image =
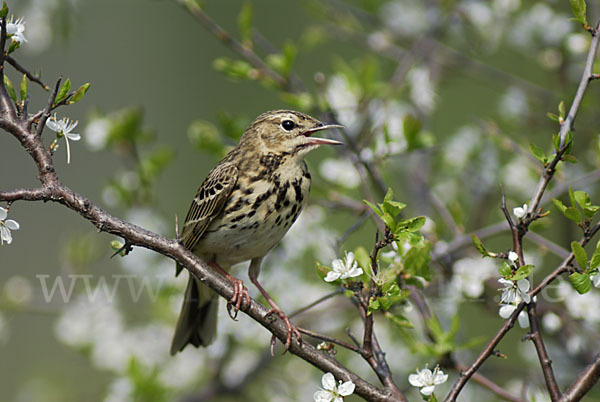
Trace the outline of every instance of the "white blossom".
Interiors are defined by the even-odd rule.
[[[75,141],[79,141],[81,137],[80,135],[75,133],[70,133],[77,125],[79,121],[73,121],[66,117],[59,120],[58,121],[56,115],[49,117],[45,124],[53,131],[57,132],[58,139],[62,136],[66,137],[65,138],[67,150],[67,163],[70,163],[70,149],[69,140]]]
[[[423,395],[431,395],[434,391],[435,386],[446,382],[448,375],[443,373],[443,371],[439,369],[438,365],[433,372],[426,367],[425,369],[421,370],[417,370],[417,374],[413,374],[409,375],[408,380],[412,386],[421,388],[420,391]]]
[[[502,291],[501,303],[506,304],[518,304],[523,299],[526,303],[530,303],[531,299],[528,293],[530,287],[530,282],[526,279],[521,279],[517,281],[513,281],[502,278],[498,280],[504,287]]]
[[[355,261],[353,252],[348,252],[344,259],[337,259],[332,262],[333,270],[327,273],[329,274],[323,279],[327,282],[332,282],[339,279],[345,279],[360,276],[363,272],[362,268],[358,267],[357,261]]]
[[[507,304],[500,307],[499,313],[500,317],[504,319],[508,319],[513,313],[516,310],[517,306],[513,304]],[[529,320],[527,314],[523,310],[519,313],[518,320],[519,324],[521,328],[525,328],[529,327]]]
[[[7,23],[6,27],[7,35],[11,35],[11,39],[15,41],[20,43],[27,42],[27,40],[24,35],[25,26],[25,22],[23,18],[15,19],[14,21],[12,15]]]
[[[322,383],[323,389],[316,392],[313,396],[315,402],[342,402],[344,396],[349,396],[354,392],[355,384],[351,381],[347,381],[343,383],[340,380],[337,384],[334,377],[330,372],[324,374],[322,378]]]
[[[508,258],[510,262],[514,264],[518,259],[518,254],[511,250],[508,254]]]
[[[528,208],[528,204],[526,203],[521,207],[517,207],[513,208],[513,213],[518,219],[522,218],[526,215]]]
[[[0,245],[4,244],[4,242],[11,245],[12,239],[11,230],[18,230],[20,226],[16,221],[10,219],[6,219],[8,214],[8,210],[0,207]]]

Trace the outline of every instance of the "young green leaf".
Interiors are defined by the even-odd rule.
[[[364,203],[380,217],[384,216],[383,215],[383,213],[378,206],[375,205],[366,200],[363,200],[363,204]]]
[[[500,275],[501,276],[506,279],[512,278],[513,274],[513,271],[509,263],[505,261],[504,261],[498,271]]]
[[[552,200],[554,204],[560,212],[564,213],[567,208],[560,200],[553,198]]]
[[[591,200],[588,194],[583,191],[575,191],[574,193],[574,197],[577,203],[582,209],[586,206],[591,204]]]
[[[588,262],[588,258],[587,254],[585,250],[578,242],[574,241],[571,244],[571,248],[577,262],[582,270],[585,270],[587,266]]]
[[[387,311],[383,314],[387,319],[395,325],[402,328],[413,328],[414,326],[409,319],[401,315],[393,314],[391,312]]]
[[[243,41],[251,41],[252,35],[251,36],[252,31],[253,9],[252,3],[250,1],[246,1],[243,5],[238,16],[238,20],[237,21],[241,36]]]
[[[591,258],[589,263],[590,267],[591,270],[598,268],[600,265],[600,241],[597,242],[596,248]]]
[[[483,257],[488,257],[491,255],[490,254],[483,244],[481,240],[474,234],[472,234],[472,240],[475,247],[480,253]]]
[[[586,5],[585,0],[570,0],[572,10],[576,20],[585,26],[589,26],[586,18]]]
[[[569,197],[571,204],[572,207],[576,207],[576,201],[573,189],[570,186],[568,191]]]
[[[576,290],[579,294],[584,294],[588,292],[591,288],[591,281],[588,274],[584,274],[575,272],[569,275],[569,279]]]
[[[539,160],[542,164],[546,165],[548,163],[548,159],[542,149],[533,143],[530,143],[529,148],[530,151],[535,158]]]
[[[4,84],[10,97],[15,103],[17,102],[17,98],[15,90],[11,81],[7,76],[8,75],[4,75]]]
[[[555,133],[554,135],[553,133],[552,139],[555,151],[559,152],[558,151],[560,148],[560,140],[561,138],[560,133]]]
[[[524,265],[518,268],[518,269],[514,274],[511,280],[516,281],[523,279],[529,276],[534,269],[535,268],[533,265],[527,264],[529,265]]]
[[[28,80],[26,74],[24,74],[20,84],[20,98],[22,102],[24,102],[27,96],[28,92]]]
[[[6,18],[8,14],[8,7],[5,1],[3,1],[2,9],[0,11],[0,18]]]
[[[556,114],[548,112],[547,115],[548,118],[553,121],[557,122],[559,121],[559,117]]]
[[[579,210],[573,207],[569,207],[565,209],[564,214],[567,218],[578,224],[582,222],[582,216]]]
[[[566,109],[565,102],[563,101],[561,101],[558,106],[559,115],[561,119],[564,119],[566,115]]]
[[[69,104],[73,104],[81,100],[90,87],[90,83],[85,83],[77,89],[77,90],[71,98],[68,103]]]
[[[61,86],[58,92],[54,102],[54,105],[56,105],[63,101],[68,95],[71,87],[70,79],[67,78],[66,80]]]

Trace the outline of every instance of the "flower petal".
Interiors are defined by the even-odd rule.
[[[315,402],[330,402],[332,398],[333,394],[329,391],[322,390],[315,392],[313,396]]]
[[[440,369],[435,375],[433,381],[435,385],[438,385],[443,383],[447,381],[448,377],[448,375],[443,373],[442,369],[441,371]]]
[[[328,372],[322,376],[322,385],[325,390],[332,391],[336,389],[336,382],[334,377],[332,373]]]
[[[344,263],[341,259],[337,259],[332,262],[332,266],[333,270],[340,273],[345,271],[345,267]]]
[[[433,393],[435,386],[431,385],[432,386],[428,386],[421,388],[420,392],[424,395],[430,395]]]
[[[6,227],[11,230],[18,230],[20,227],[18,223],[18,222],[8,219],[10,220],[6,220],[5,223]]]
[[[327,282],[332,282],[340,278],[341,273],[334,271],[329,271],[324,279]]]
[[[517,281],[517,285],[518,287],[521,292],[528,292],[530,288],[530,284],[529,280],[525,279],[519,279],[521,280]]]
[[[50,118],[46,120],[46,126],[52,130],[53,131],[57,132],[62,131],[62,127],[54,118],[50,117]]]
[[[522,310],[519,314],[518,319],[519,324],[521,328],[528,328],[529,326],[529,319],[527,314],[523,311]]]
[[[410,374],[408,378],[409,384],[415,387],[421,387],[425,385],[422,380],[421,376],[418,374]]]
[[[80,134],[72,133],[68,133],[66,134],[69,139],[73,141],[79,141],[81,139],[81,135]]]
[[[499,310],[499,314],[503,319],[507,319],[512,315],[516,308],[514,305],[503,305]]]
[[[2,208],[0,208],[0,221],[2,221],[6,218],[8,214],[6,209]]]
[[[347,396],[351,395],[354,391],[355,387],[355,385],[352,381],[348,381],[341,384],[338,388],[338,393],[342,396]]]
[[[9,229],[4,226],[5,225],[0,225],[0,239],[8,244],[11,244],[12,240],[12,236]]]

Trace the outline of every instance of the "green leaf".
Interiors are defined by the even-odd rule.
[[[563,161],[568,163],[575,164],[577,163],[577,160],[575,156],[571,155],[563,155],[562,158]]]
[[[59,90],[55,99],[54,104],[55,105],[59,104],[62,101],[68,96],[71,86],[70,79],[67,78],[66,80],[61,86]]]
[[[360,246],[354,250],[355,261],[356,260],[357,261],[359,266],[362,268],[365,273],[371,273],[371,261],[370,256],[366,249],[364,247]]]
[[[390,312],[385,312],[384,315],[389,321],[398,327],[405,328],[414,328],[414,326],[409,319],[401,315],[393,314]]]
[[[85,83],[77,89],[77,90],[68,102],[68,104],[72,104],[76,103],[81,100],[90,87],[90,83]]]
[[[553,121],[558,122],[560,117],[555,114],[548,112],[547,115],[548,118]]]
[[[574,197],[578,205],[583,208],[591,204],[591,200],[588,194],[583,191],[575,191],[574,193]]]
[[[384,216],[383,215],[383,213],[378,206],[375,205],[366,200],[363,200],[363,204],[364,202],[370,208],[380,217]]]
[[[241,9],[237,19],[238,27],[240,31],[241,37],[243,41],[251,41],[252,35],[253,7],[251,1],[245,1]]]
[[[8,14],[8,7],[5,1],[3,1],[2,9],[0,11],[0,18],[6,18]]]
[[[575,191],[573,194],[577,203],[582,208],[592,204],[592,202],[589,195],[584,191]]]
[[[576,201],[573,189],[570,186],[568,191],[569,197],[571,204],[572,207],[576,207]]]
[[[517,270],[512,277],[511,280],[516,281],[523,279],[529,276],[534,269],[535,268],[533,265],[529,264],[528,265],[524,265],[518,268]]]
[[[559,211],[564,214],[567,208],[560,200],[553,198],[552,200],[554,204]]]
[[[600,241],[597,242],[596,248],[590,260],[590,269],[595,269],[599,267],[600,265]]]
[[[412,247],[406,254],[404,261],[404,265],[406,270],[413,276],[417,276],[421,277],[427,281],[431,281],[431,275],[429,269],[430,256],[431,244],[427,243],[426,247]]]
[[[399,232],[417,232],[423,227],[426,222],[426,218],[422,216],[416,217],[405,220],[400,221],[397,228],[396,234],[399,234]]]
[[[368,311],[370,313],[374,311],[377,311],[381,309],[380,301],[380,298],[378,298],[373,300],[373,299],[369,302]]]
[[[561,139],[560,133],[554,133],[552,137],[554,147],[557,152],[560,148],[560,137]]]
[[[17,102],[17,98],[15,90],[11,81],[5,74],[4,77],[4,84],[10,97],[15,103]]]
[[[582,217],[581,212],[577,209],[573,207],[569,207],[563,212],[565,216],[565,217],[579,224],[580,223],[582,222]]]
[[[582,246],[578,243],[578,242],[574,241],[571,244],[571,248],[577,262],[582,270],[585,270],[587,266],[588,262],[588,257],[586,252]]]
[[[563,101],[561,101],[558,106],[559,116],[563,119],[564,119],[566,115],[566,111],[565,102]]]
[[[410,114],[407,113],[403,119],[403,133],[406,140],[407,146],[407,151],[413,150],[422,146],[419,137],[422,130],[422,125],[420,121]]]
[[[472,240],[475,247],[480,253],[483,257],[489,257],[490,255],[488,251],[485,247],[480,239],[474,234],[472,234]]]
[[[393,233],[397,232],[396,231],[396,221],[394,217],[388,213],[384,213],[382,217],[382,219],[385,224],[390,230]]]
[[[576,290],[579,294],[584,294],[588,292],[591,288],[591,281],[588,274],[584,274],[575,272],[568,276],[572,284]]]
[[[26,75],[24,74],[20,84],[20,98],[22,102],[24,102],[27,96],[28,92],[28,80]]]
[[[506,261],[504,261],[498,271],[500,275],[501,276],[506,279],[511,278],[512,278],[513,274],[513,271],[511,265]]]
[[[535,158],[539,160],[542,164],[546,165],[548,162],[548,160],[543,150],[539,147],[533,143],[530,143],[529,148],[530,151]]]
[[[586,18],[586,5],[585,0],[570,0],[572,10],[576,20],[585,26],[589,26]]]

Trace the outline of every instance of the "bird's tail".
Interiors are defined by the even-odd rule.
[[[182,350],[189,342],[197,347],[202,346],[207,346],[212,343],[216,335],[218,298],[217,294],[190,273],[190,277],[188,283],[180,315],[177,324],[170,351],[171,356]]]

